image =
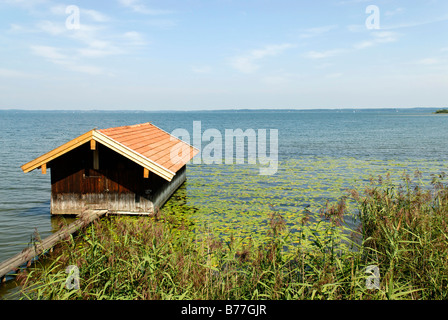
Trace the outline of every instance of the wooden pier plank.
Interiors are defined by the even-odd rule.
[[[22,265],[30,261],[35,257],[56,245],[56,243],[79,230],[81,228],[90,224],[90,223],[106,214],[109,210],[88,210],[83,214],[74,222],[62,228],[53,234],[49,236],[40,242],[36,242],[34,246],[25,249],[21,252],[0,264],[0,279],[12,271],[16,270]]]

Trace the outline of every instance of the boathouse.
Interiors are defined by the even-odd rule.
[[[84,211],[94,209],[107,210],[111,213],[120,214],[152,214],[166,202],[169,198],[183,183],[186,179],[186,164],[200,151],[150,123],[118,127],[98,130],[94,129],[27,163],[22,166],[22,170],[26,173],[36,169],[41,169],[43,174],[51,168],[51,213],[55,215],[64,214],[78,215]]]

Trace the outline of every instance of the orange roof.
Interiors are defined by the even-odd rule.
[[[198,153],[198,150],[161,129],[150,123],[97,130],[101,133],[105,135],[169,170],[175,173],[180,169]],[[177,155],[176,159],[171,159],[171,152],[181,151],[182,146],[188,148],[188,154],[182,159]]]
[[[23,172],[28,172],[40,167],[67,152],[79,146],[92,140],[104,145],[128,158],[169,181],[172,179],[176,172],[192,159],[199,151],[195,148],[150,123],[145,123],[136,125],[97,130],[95,129],[88,132],[22,166]]]

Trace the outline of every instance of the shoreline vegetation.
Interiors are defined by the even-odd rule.
[[[223,300],[295,300],[299,299],[342,300],[383,300],[388,299],[439,300],[448,299],[448,186],[444,183],[445,173],[434,175],[431,183],[424,185],[417,170],[412,178],[405,174],[400,185],[391,183],[387,176],[378,178],[364,190],[350,190],[335,203],[323,205],[319,212],[315,212],[321,219],[317,226],[309,223],[309,215],[304,214],[297,232],[289,233],[286,222],[280,213],[273,211],[269,217],[270,230],[263,239],[241,245],[237,239],[223,242],[204,226],[193,227],[173,215],[167,215],[161,212],[154,217],[110,217],[95,222],[76,235],[65,240],[33,266],[18,274],[16,280],[23,286],[14,299],[92,299]],[[73,264],[79,268],[80,289],[67,290],[66,285],[66,267]],[[355,215],[359,221],[357,230],[350,230],[344,221],[348,215]],[[356,212],[345,205],[348,198],[356,202]],[[373,266],[380,272],[376,276],[365,272]],[[379,288],[368,287],[377,279]]]
[[[435,110],[434,114],[448,114],[448,109],[440,109],[436,111]]]

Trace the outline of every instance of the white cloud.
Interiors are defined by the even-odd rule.
[[[170,29],[177,26],[177,22],[171,19],[152,19],[145,22],[147,25],[162,29]]]
[[[211,73],[212,69],[210,66],[194,66],[193,65],[192,70],[194,73],[203,74],[207,74]]]
[[[390,10],[385,12],[385,16],[393,16],[401,13],[405,10],[403,8],[399,7],[393,10]]]
[[[62,61],[68,59],[66,58],[68,57],[61,53],[59,49],[54,47],[46,46],[31,46],[31,49],[33,53],[37,55],[52,61],[54,62],[57,61]]]
[[[261,82],[262,82],[269,85],[283,85],[289,82],[290,82],[290,78],[288,76],[280,75],[273,75],[269,76],[265,76],[261,78]]]
[[[339,78],[343,76],[343,73],[330,73],[332,74],[327,74],[325,77],[330,79]]]
[[[342,53],[346,51],[342,49],[333,49],[335,50],[319,51],[311,51],[307,53],[304,55],[306,58],[313,59],[322,59],[332,57]]]
[[[38,30],[40,30],[54,36],[63,34],[63,33],[67,32],[67,29],[64,24],[56,24],[50,21],[46,20],[38,22],[36,26]]]
[[[130,32],[126,32],[122,35],[122,39],[128,44],[126,45],[132,45],[136,46],[143,45],[147,44],[147,41],[146,41],[141,33],[134,31],[128,31]]]
[[[341,1],[337,4],[340,5],[355,4],[360,3],[369,2],[372,0],[344,0],[346,1]]]
[[[80,56],[88,58],[100,58],[112,55],[118,54],[119,52],[114,50],[114,51],[107,50],[103,49],[85,48],[81,48],[76,50],[76,52],[80,54]]]
[[[132,46],[139,44],[140,46],[143,42],[141,35],[132,31],[121,34],[115,34],[107,33],[106,28],[83,24],[80,29],[67,33],[68,37],[79,42],[85,46],[76,48],[78,53],[85,57],[95,58],[99,58],[107,56],[124,54],[130,51]]]
[[[27,9],[31,9],[35,7],[36,6],[40,6],[46,3],[48,3],[48,0],[4,0],[0,2],[2,2],[9,5],[13,5],[21,7]]]
[[[105,74],[104,70],[101,68],[96,66],[88,65],[70,64],[66,66],[70,69],[70,70],[91,75],[101,75]],[[111,75],[109,72],[107,75]]]
[[[252,73],[258,70],[260,67],[258,63],[261,60],[266,57],[272,56],[276,56],[280,54],[286,50],[297,46],[287,43],[286,44],[274,45],[268,45],[261,49],[252,50],[248,54],[232,58],[230,64],[233,68],[243,73]]]
[[[371,33],[372,39],[370,40],[366,40],[355,44],[354,47],[356,49],[362,49],[374,46],[379,44],[396,42],[399,38],[399,34],[394,32],[386,31],[377,31]]]
[[[349,32],[356,33],[363,32],[367,29],[366,28],[365,24],[351,24],[353,25],[349,25],[346,27]]]
[[[8,69],[1,69],[0,67],[0,77],[11,78],[35,78],[36,76],[36,75],[16,70]]]
[[[57,23],[47,20],[37,22],[34,32],[38,31],[46,33],[54,37],[65,37],[69,39],[75,40],[87,46],[87,47],[75,49],[82,55],[92,57],[99,57],[114,54],[122,53],[118,45],[113,45],[109,39],[115,36],[104,32],[107,28],[106,26],[89,24],[81,21],[80,29],[74,30],[67,29],[64,18]],[[96,21],[106,21],[107,17],[94,10],[81,10],[86,14],[90,15]],[[60,5],[58,6],[54,6],[49,10],[54,14],[61,14],[65,15],[65,6]],[[74,47],[78,44],[73,41],[72,46]],[[126,44],[130,44],[128,40]],[[115,38],[119,38],[116,35]]]
[[[25,32],[30,34],[37,33],[43,33],[49,36],[44,46],[36,43],[30,47],[31,52],[35,55],[45,59],[52,63],[63,67],[67,70],[95,75],[104,74],[110,74],[87,60],[91,59],[97,59],[114,55],[130,54],[138,46],[142,46],[147,44],[142,33],[134,31],[128,31],[124,30],[119,33],[111,30],[110,26],[102,23],[110,20],[110,18],[98,11],[94,10],[80,8],[81,12],[81,24],[80,29],[74,30],[70,30],[65,26],[66,5],[55,5],[49,8],[50,14],[62,16],[54,21],[47,20],[35,22],[33,27],[26,28],[16,25],[11,25],[10,31],[15,32]],[[64,43],[69,45],[58,45]]]
[[[326,69],[333,66],[335,64],[326,62],[316,66],[317,69]]]
[[[122,5],[131,9],[136,12],[149,15],[161,15],[168,14],[172,13],[172,11],[164,10],[152,9],[147,7],[146,5],[142,4],[140,0],[118,0],[118,2]]]
[[[50,7],[49,9],[50,13],[57,15],[66,15],[66,10],[67,6],[60,4],[59,5],[55,5]]]
[[[430,65],[439,64],[440,62],[441,61],[435,58],[424,58],[426,59],[422,59],[417,62],[419,64],[426,65]]]
[[[80,15],[86,15],[90,17],[93,21],[98,22],[106,22],[110,21],[110,18],[106,15],[102,13],[95,10],[87,9],[81,9]]]
[[[79,7],[80,20],[85,20],[93,22],[107,22],[111,20],[111,18],[103,13],[99,12],[100,11],[90,9],[86,9],[82,7]],[[69,6],[60,4],[59,5],[55,5],[49,8],[51,14],[58,15],[68,17],[67,8]],[[84,19],[87,17],[89,19]]]
[[[303,33],[298,36],[301,38],[310,38],[315,37],[328,32],[337,28],[337,25],[330,25],[326,26],[318,27],[306,29]]]
[[[22,26],[17,24],[10,24],[10,28],[9,28],[8,32],[25,32],[26,30],[27,29]]]
[[[235,69],[243,73],[251,73],[257,71],[260,67],[254,63],[252,58],[244,56],[245,57],[237,57],[233,58],[231,62],[231,66]]]
[[[61,49],[49,46],[31,46],[32,52],[36,55],[44,58],[50,62],[64,67],[69,70],[88,74],[92,75],[96,75],[105,74],[105,72],[100,68],[96,66],[88,65],[81,64],[75,56],[71,56],[61,52]]]
[[[382,31],[378,31],[380,32],[373,32],[372,34],[378,43],[386,43],[393,42],[397,41],[398,37],[398,34],[394,32]]]
[[[410,22],[407,22],[395,25],[387,25],[381,24],[381,29],[385,30],[389,30],[405,28],[410,28],[430,24],[441,22],[448,21],[448,15],[443,15],[445,16],[441,16],[423,21],[423,20],[418,21],[417,19],[411,19]]]
[[[362,49],[374,46],[375,44],[375,42],[373,41],[363,41],[361,42],[360,42],[354,45],[354,48],[360,50],[358,49]]]
[[[129,31],[119,35],[108,36],[113,39],[111,41],[102,39],[102,37],[93,30],[83,32],[79,30],[71,36],[71,37],[84,43],[87,47],[77,49],[77,51],[82,57],[99,58],[114,55],[119,55],[128,53],[132,50],[131,47],[143,46],[147,44],[142,34],[135,31]]]
[[[82,24],[82,27],[78,30],[73,30],[67,35],[71,38],[77,40],[86,44],[92,47],[100,47],[104,48],[108,45],[109,41],[103,40],[103,38],[110,38],[110,35],[105,35],[100,33],[105,29],[103,28],[91,25]]]
[[[396,42],[399,38],[399,34],[395,32],[387,31],[375,31],[370,33],[370,39],[354,44],[353,48],[357,50],[363,49],[377,45],[381,44],[388,43]],[[349,49],[331,49],[333,50],[319,51],[311,51],[307,52],[304,56],[305,58],[317,60],[322,59],[330,58],[353,50]]]

